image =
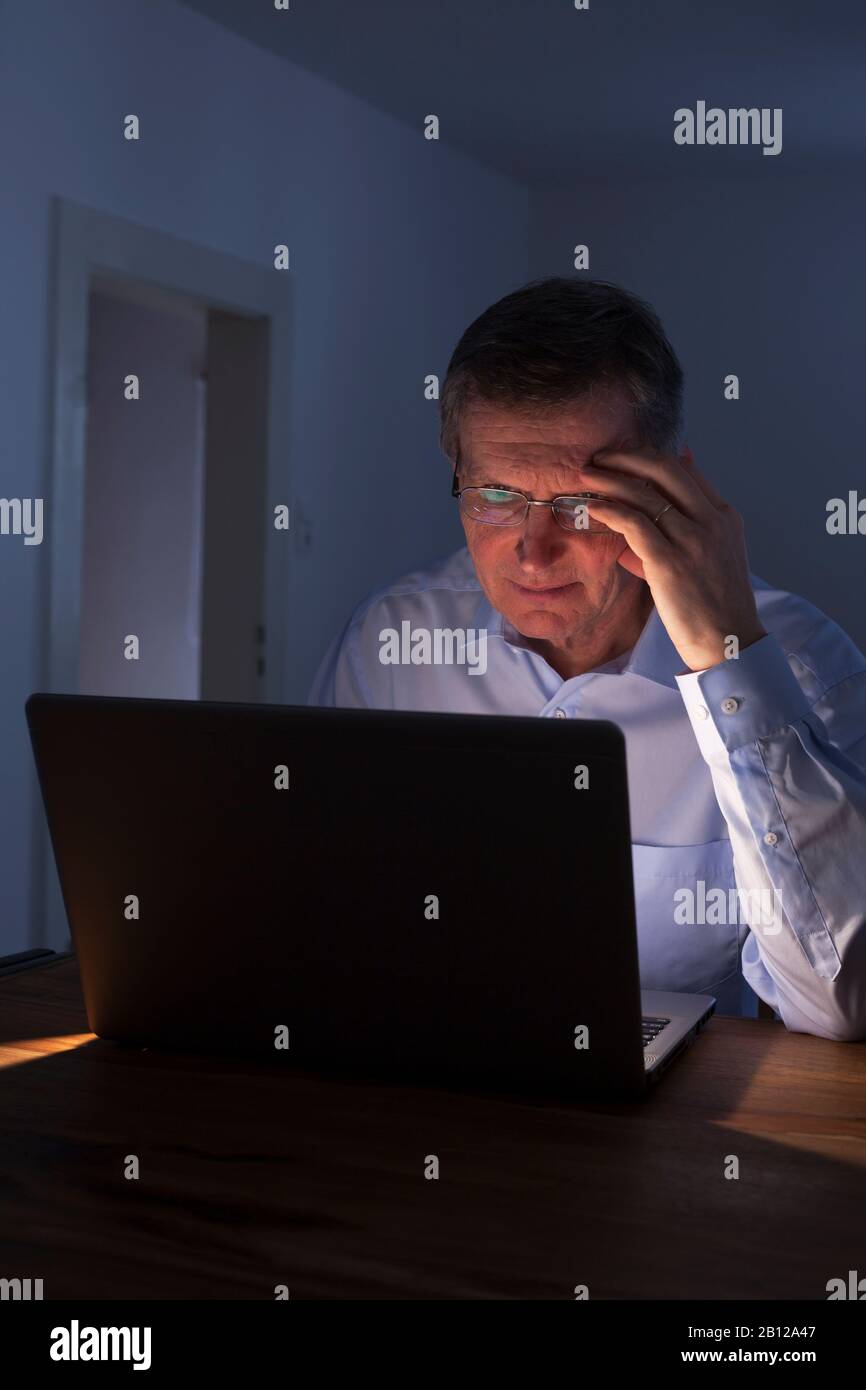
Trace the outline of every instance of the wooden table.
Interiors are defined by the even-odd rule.
[[[88,1034],[74,959],[0,979],[0,1277],[43,1277],[45,1298],[274,1299],[274,1285],[287,1284],[292,1298],[572,1298],[575,1285],[587,1284],[590,1298],[826,1298],[826,1280],[866,1266],[866,1047],[788,1033],[780,1023],[716,1018],[642,1105],[580,1107],[295,1075],[271,1067],[123,1048]],[[425,1179],[425,1156],[438,1155],[440,1180]],[[123,1177],[128,1154],[140,1159],[138,1180]],[[739,1158],[739,1179],[725,1178],[728,1154]]]

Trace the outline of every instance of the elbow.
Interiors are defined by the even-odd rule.
[[[816,1024],[805,1029],[815,1035],[834,1042],[855,1043],[866,1040],[866,1020],[856,1015],[838,1015],[823,1018]]]
[[[855,1043],[866,1040],[866,1021],[845,1019],[838,1022],[825,1036],[836,1042]]]
[[[793,1014],[781,1000],[778,1005],[785,1027],[792,1032],[802,1032],[834,1042],[853,1043],[866,1041],[866,1016],[861,1009],[853,1008],[849,1011],[843,1011],[836,1008],[829,1008],[822,1012],[816,1012],[810,1016],[798,1008]]]

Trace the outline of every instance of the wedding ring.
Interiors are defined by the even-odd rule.
[[[656,525],[660,519],[667,511],[671,509],[673,505],[672,503],[668,503],[665,507],[663,507],[656,517],[653,520]]]

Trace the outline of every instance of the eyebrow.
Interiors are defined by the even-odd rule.
[[[626,452],[640,447],[637,443],[633,443],[628,436],[601,445],[588,456],[586,462],[592,462],[598,454],[606,452]],[[464,477],[469,475],[472,471],[476,471],[474,462],[469,455],[458,450],[455,462],[455,466]],[[514,484],[490,481],[486,481],[483,486],[520,491]]]
[[[463,486],[473,486],[522,493],[526,495],[523,488],[512,483],[485,477],[484,482],[470,483],[463,482]],[[465,460],[464,456],[458,454],[455,467],[459,470],[462,481],[471,476],[473,464]],[[560,493],[555,495],[568,497],[573,496],[580,497],[584,496],[603,497],[601,493],[591,491],[584,486],[571,492]],[[618,443],[601,446],[589,456],[588,461],[594,459],[596,454],[606,451],[626,451],[630,446]]]
[[[493,481],[489,481],[483,484],[469,485],[477,486],[491,490],[499,490],[515,492],[525,496],[524,489],[516,487],[512,484]],[[555,494],[556,497],[573,498],[571,497],[581,498],[586,497],[603,498],[604,494],[584,488],[581,488],[572,492]]]

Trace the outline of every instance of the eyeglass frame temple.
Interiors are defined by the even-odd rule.
[[[460,494],[460,490],[457,486],[457,477],[459,466],[459,449],[455,455],[455,463],[452,478],[452,485],[451,494],[452,498],[459,498]]]

